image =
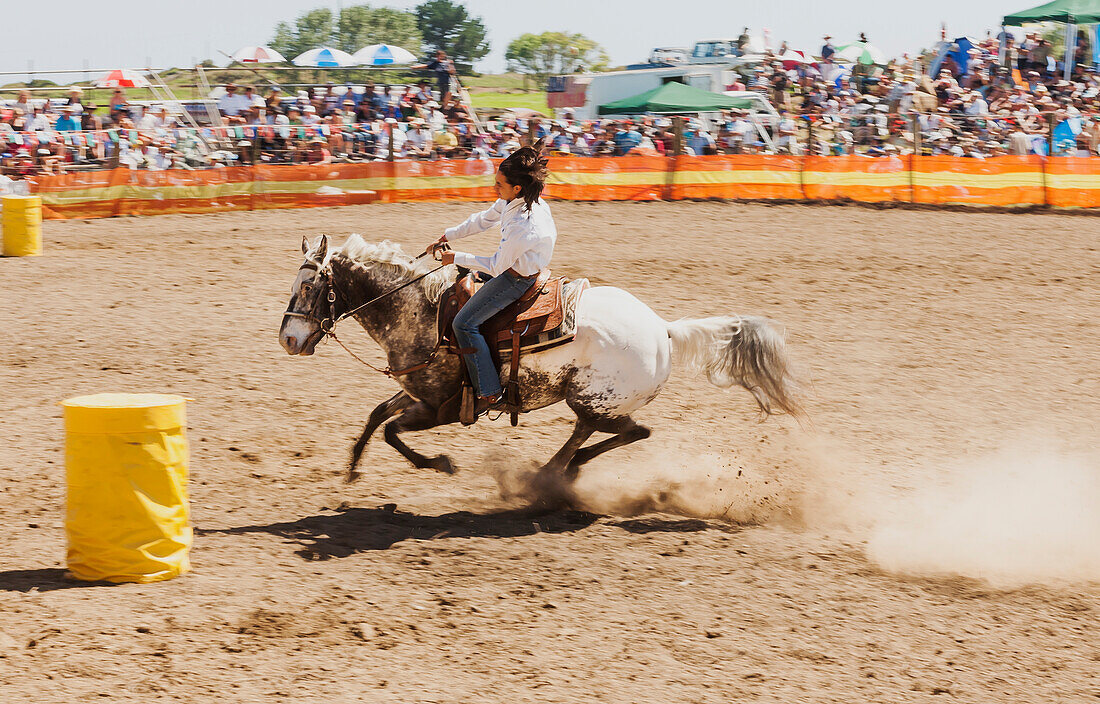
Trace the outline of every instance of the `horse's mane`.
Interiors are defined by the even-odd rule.
[[[336,254],[340,254],[352,261],[363,265],[382,267],[407,279],[429,272],[437,266],[431,258],[425,258],[415,260],[406,254],[398,243],[388,240],[384,240],[376,244],[368,243],[358,234],[351,234]],[[427,275],[423,280],[426,295],[432,303],[437,303],[444,290],[453,282],[455,274],[454,267],[448,267]]]

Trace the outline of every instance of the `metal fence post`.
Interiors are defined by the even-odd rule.
[[[912,131],[914,148],[909,160],[909,166],[910,202],[915,204],[915,166],[918,158],[921,154],[922,147],[920,129],[919,115],[914,113],[910,119],[910,128]]]
[[[396,123],[389,124],[388,145],[388,154],[387,159],[389,162],[393,162],[395,158],[394,145],[394,130],[397,126]]]

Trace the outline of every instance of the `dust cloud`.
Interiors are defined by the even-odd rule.
[[[507,500],[532,501],[564,499],[576,508],[602,514],[629,516],[655,512],[749,524],[767,522],[787,513],[790,503],[788,491],[778,479],[747,467],[733,458],[715,453],[652,448],[616,462],[604,461],[585,466],[573,486],[539,475],[534,467],[520,469],[505,463],[490,462],[502,497]]]
[[[867,555],[888,571],[920,575],[955,575],[983,579],[992,585],[1005,588],[1034,583],[1100,579],[1100,465],[1093,459],[1047,447],[1007,449],[977,462],[950,468],[940,481],[882,505],[867,543]]]

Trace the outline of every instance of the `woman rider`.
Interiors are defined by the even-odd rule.
[[[455,264],[491,276],[456,315],[453,325],[456,339],[461,346],[474,352],[462,355],[477,393],[476,414],[480,414],[499,404],[503,396],[499,373],[494,364],[486,341],[479,331],[480,326],[496,314],[520,298],[534,283],[539,273],[549,266],[557,235],[550,209],[541,196],[548,173],[547,160],[541,156],[544,140],[540,140],[532,147],[523,147],[512,154],[501,163],[496,174],[494,186],[499,198],[489,209],[471,216],[460,225],[447,229],[442,237],[428,248],[431,253],[444,244],[484,231],[499,223],[503,235],[496,253],[488,257],[453,251],[443,251],[442,264]]]

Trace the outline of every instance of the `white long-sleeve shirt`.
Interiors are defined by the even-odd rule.
[[[503,232],[497,252],[490,257],[478,256],[455,251],[455,264],[474,270],[498,276],[511,268],[523,276],[534,276],[547,267],[551,259],[557,236],[555,224],[547,204],[541,199],[535,202],[529,211],[524,207],[525,203],[521,197],[508,201],[498,199],[489,209],[471,216],[461,224],[445,231],[446,240],[450,242],[484,231],[499,223]]]

